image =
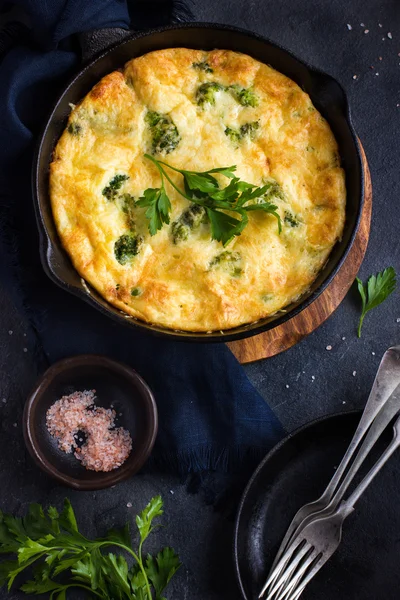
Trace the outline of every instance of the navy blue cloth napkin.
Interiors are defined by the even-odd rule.
[[[127,5],[119,0],[100,0],[89,2],[78,0],[18,0],[31,19],[32,33],[26,44],[10,49],[0,64],[0,196],[1,200],[2,282],[12,286],[17,302],[28,315],[46,362],[51,363],[63,357],[84,353],[100,353],[125,362],[135,368],[148,382],[155,394],[159,410],[159,433],[153,457],[155,462],[181,472],[198,472],[205,469],[234,470],[249,460],[254,463],[283,436],[283,429],[265,402],[248,380],[243,369],[224,344],[208,345],[168,341],[122,327],[58,288],[45,276],[39,261],[37,235],[32,206],[30,172],[35,139],[51,105],[69,78],[79,67],[79,50],[72,35],[97,28],[112,27],[130,28]]]

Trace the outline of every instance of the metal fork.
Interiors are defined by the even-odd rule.
[[[354,510],[355,504],[384,465],[400,445],[400,417],[398,417],[393,427],[393,439],[376,463],[346,501],[342,501],[337,509],[329,515],[321,518],[314,519],[293,539],[268,579],[261,593],[260,598],[268,588],[267,600],[297,600],[300,596],[309,582],[333,554],[339,546],[341,539],[343,522]],[[276,573],[279,573],[279,577],[276,581]]]
[[[281,544],[273,564],[272,570],[278,561],[294,534],[298,533],[302,524],[309,516],[319,512],[328,506],[332,499],[348,466],[361,442],[380,410],[400,383],[400,346],[388,348],[383,357],[380,364],[369,396],[359,424],[344,456],[327,487],[320,498],[301,507],[294,517]],[[375,442],[392,418],[385,422],[384,418],[376,428],[373,436]],[[362,459],[357,464],[357,469],[352,470],[352,477],[348,481],[348,486],[361,465]],[[372,447],[373,443],[363,457],[363,461]]]
[[[341,484],[337,489],[328,505],[316,512],[310,513],[300,524],[293,534],[288,543],[298,535],[305,526],[315,519],[327,516],[335,510],[343,498],[345,493],[350,485],[356,474],[378,439],[392,420],[400,411],[400,386],[399,384],[378,414],[370,428],[353,462]],[[283,553],[281,553],[275,560],[271,570],[273,570]],[[276,580],[279,576],[279,572],[276,572]]]

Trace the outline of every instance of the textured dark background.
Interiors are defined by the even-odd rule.
[[[368,252],[361,270],[362,278],[391,264],[400,272],[399,202],[400,194],[400,159],[398,142],[400,121],[400,6],[399,0],[245,0],[202,0],[193,3],[192,8],[196,19],[237,25],[264,35],[288,48],[302,58],[336,77],[348,92],[355,127],[367,153],[373,181],[374,199],[372,228]],[[359,313],[359,300],[353,289],[332,317],[310,337],[282,355],[246,367],[248,375],[289,431],[319,416],[363,406],[381,356],[387,347],[400,342],[400,304],[398,291],[383,305],[366,318],[362,339],[356,337],[356,325]],[[83,527],[88,533],[124,522],[157,493],[162,493],[166,504],[165,529],[159,530],[156,545],[170,543],[179,551],[184,564],[169,592],[170,599],[212,600],[237,599],[231,556],[231,533],[240,484],[224,493],[224,479],[211,476],[183,481],[161,475],[138,476],[114,489],[94,493],[68,492]],[[55,485],[36,469],[26,454],[22,440],[21,416],[24,400],[37,375],[33,357],[34,333],[12,300],[10,291],[3,285],[0,290],[0,506],[14,513],[29,501],[59,503],[67,491]],[[385,600],[398,600],[398,591],[385,590]],[[18,598],[20,594],[1,591],[0,598]],[[380,600],[374,590],[371,596],[359,600]],[[354,593],[345,600],[358,600]]]

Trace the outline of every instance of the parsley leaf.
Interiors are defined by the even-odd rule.
[[[49,600],[65,600],[68,588],[79,588],[103,600],[162,600],[161,593],[180,565],[178,556],[169,548],[164,548],[153,558],[150,554],[145,561],[142,557],[142,547],[144,542],[154,529],[153,520],[163,514],[163,504],[161,496],[154,497],[136,519],[140,537],[139,547],[136,552],[132,547],[128,523],[124,528],[110,530],[105,537],[92,540],[87,539],[79,531],[74,512],[69,501],[65,501],[63,510],[60,515],[54,507],[50,507],[46,515],[40,505],[32,505],[24,518],[18,518],[0,513],[0,553],[12,554],[17,560],[0,561],[0,587],[6,584],[9,590],[17,577],[21,576],[27,568],[33,572],[33,577],[22,585],[21,590],[29,595],[38,594],[49,594]],[[102,548],[112,546],[124,551],[134,562],[130,568],[124,555],[112,553],[103,554]],[[58,581],[60,574],[62,579]]]
[[[170,220],[169,215],[171,208],[170,200],[166,194],[164,188],[149,188],[144,191],[143,195],[135,204],[140,207],[149,207],[145,214],[147,219],[149,220],[149,231],[152,236],[156,234],[162,227],[164,223],[169,224]]]
[[[156,593],[156,597],[155,600],[162,600],[161,594],[168,584],[173,575],[175,574],[181,565],[179,558],[172,548],[166,547],[154,557],[148,554],[146,562],[146,573],[154,588]]]
[[[231,242],[233,238],[240,235],[248,223],[248,211],[262,211],[272,215],[278,220],[278,231],[281,232],[281,218],[277,210],[277,205],[271,202],[271,198],[282,199],[283,193],[277,182],[270,181],[261,187],[242,181],[235,174],[236,166],[215,168],[205,172],[197,172],[177,168],[165,162],[157,160],[152,155],[144,154],[145,158],[151,160],[159,171],[161,178],[161,188],[150,188],[145,191],[143,197],[135,204],[149,207],[146,216],[149,220],[149,230],[152,236],[162,227],[164,223],[169,223],[169,213],[171,209],[171,204],[166,193],[164,182],[164,177],[174,189],[187,200],[206,209],[207,215],[211,228],[211,237],[226,246]],[[165,167],[183,175],[183,190],[178,187],[168,174]],[[175,244],[177,239],[187,239],[191,228],[186,226],[185,231],[176,233],[176,221],[172,228],[172,234]],[[226,187],[221,187],[219,181],[213,176],[217,173],[226,177],[231,180]],[[159,204],[159,198],[162,198],[162,208]]]
[[[357,277],[356,279],[358,288],[362,301],[362,312],[358,327],[358,337],[361,337],[361,332],[363,323],[365,316],[368,312],[382,303],[396,288],[396,273],[393,267],[388,267],[375,275],[371,275],[365,284]]]

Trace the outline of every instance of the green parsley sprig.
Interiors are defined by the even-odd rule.
[[[129,524],[123,528],[109,531],[105,537],[93,540],[86,538],[79,532],[74,512],[69,500],[65,499],[63,511],[59,514],[55,507],[50,507],[46,515],[39,504],[31,504],[27,516],[19,518],[4,514],[0,510],[0,554],[16,554],[16,560],[7,560],[0,563],[0,586],[7,583],[9,591],[15,579],[26,569],[32,567],[33,578],[22,585],[21,590],[28,594],[40,594],[49,593],[49,600],[66,600],[66,592],[71,588],[82,588],[93,597],[105,600],[115,599],[122,600],[163,600],[162,592],[180,566],[179,558],[171,548],[164,548],[155,557],[149,554],[144,558],[142,551],[143,544],[154,528],[152,521],[163,514],[163,504],[161,496],[154,497],[136,519],[136,523],[140,538],[138,550],[132,549]],[[133,564],[130,568],[123,554],[104,553],[101,551],[110,545],[122,550],[133,558]]]
[[[165,162],[159,160],[148,154],[144,154],[145,158],[151,160],[158,169],[161,180],[161,188],[148,188],[136,203],[137,206],[149,208],[145,213],[149,221],[149,231],[152,236],[165,225],[169,223],[169,217],[171,206],[165,187],[165,180],[183,197],[189,201],[204,207],[211,226],[211,237],[226,246],[236,236],[240,235],[248,223],[248,211],[263,211],[272,215],[277,219],[279,234],[281,230],[281,219],[277,211],[277,205],[267,199],[268,194],[277,188],[276,182],[268,182],[261,187],[240,180],[235,174],[236,166],[215,168],[205,172],[198,172],[176,168]],[[184,189],[180,189],[170,177],[166,168],[182,174]],[[213,175],[218,173],[231,180],[226,187],[221,188],[218,181]]]
[[[361,332],[363,323],[365,316],[368,312],[382,303],[396,288],[396,273],[393,267],[388,267],[375,275],[371,275],[365,285],[357,276],[356,280],[358,288],[362,301],[362,312],[358,327],[358,337],[361,337]]]

